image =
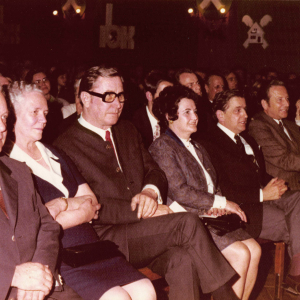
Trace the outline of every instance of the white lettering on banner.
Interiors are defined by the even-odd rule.
[[[121,49],[134,49],[134,44],[135,26],[118,26],[112,24],[112,16],[113,4],[107,2],[106,7],[106,19],[105,26],[101,25],[100,28],[99,47],[102,48],[108,47],[112,49],[120,48]]]

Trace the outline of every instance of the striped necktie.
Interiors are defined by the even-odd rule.
[[[5,206],[4,200],[3,198],[2,191],[0,188],[0,207],[7,218],[8,218],[7,212]]]

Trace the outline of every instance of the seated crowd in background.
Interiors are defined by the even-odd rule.
[[[63,299],[157,299],[153,286],[136,268],[147,267],[165,277],[170,287],[169,296],[170,300],[189,299],[200,299],[200,291],[213,294],[214,299],[248,299],[255,284],[261,248],[254,239],[260,236],[276,241],[283,240],[288,244],[292,264],[286,281],[300,294],[300,250],[295,215],[300,214],[300,196],[290,172],[298,179],[300,155],[296,144],[300,112],[299,95],[297,89],[298,78],[289,75],[285,83],[277,80],[279,76],[275,69],[266,69],[250,77],[242,67],[225,70],[209,70],[183,68],[176,71],[151,70],[145,77],[144,83],[134,78],[133,72],[124,80],[117,69],[101,67],[71,69],[59,66],[46,69],[27,63],[22,70],[12,71],[4,64],[0,66],[0,86],[8,86],[8,110],[4,98],[0,93],[0,106],[6,119],[9,111],[9,137],[2,152],[14,159],[26,163],[33,175],[34,183],[24,175],[24,182],[29,182],[30,194],[34,193],[34,185],[43,202],[43,206],[38,196],[34,196],[34,205],[39,209],[32,222],[46,219],[53,233],[52,242],[46,250],[57,248],[47,260],[38,255],[39,242],[32,249],[32,255],[16,263],[13,268],[21,263],[38,263],[39,272],[47,273],[48,282],[31,281],[31,285],[23,286],[13,273],[4,290],[4,296],[37,294],[40,300],[52,293]],[[65,263],[58,252],[58,228],[46,212],[44,206],[63,229],[61,237],[62,249],[109,240],[116,244],[121,255],[102,261],[97,261],[74,268]],[[236,214],[246,225],[244,229],[240,228],[221,236],[207,230],[198,216],[204,214],[212,216],[220,216],[228,214]],[[271,144],[259,134],[262,126],[260,116],[266,116],[272,127],[277,119],[283,127]],[[0,182],[7,211],[3,210],[5,222],[10,223],[10,196],[6,194],[3,167],[0,174]],[[257,146],[254,140],[247,136],[247,118],[252,118],[250,133],[262,147],[268,174],[264,170],[264,159],[256,150]],[[227,164],[235,150],[241,157],[235,173]],[[13,170],[30,173],[5,157],[3,163]],[[244,177],[235,175],[249,170],[251,180],[243,184]],[[282,154],[287,152],[286,173],[275,171],[286,165]],[[273,101],[279,92],[285,103],[277,104]],[[65,282],[65,293],[59,281],[60,272]],[[275,213],[279,224],[269,225]],[[32,233],[38,236],[44,225],[41,221],[41,226]],[[3,145],[6,134],[6,122],[2,129]],[[274,162],[273,151],[275,146],[279,153]],[[236,111],[233,107],[236,98],[240,101]],[[276,237],[268,227],[277,228]],[[226,154],[226,144],[233,149]],[[8,256],[9,248],[0,250]],[[231,138],[223,137],[220,128]],[[178,214],[174,204],[180,204]],[[220,133],[221,143],[216,145]],[[18,194],[19,202],[25,198]],[[296,191],[286,191],[288,187]],[[55,269],[56,258],[59,262]]]

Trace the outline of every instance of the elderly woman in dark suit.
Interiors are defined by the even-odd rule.
[[[166,131],[150,146],[149,150],[153,157],[166,174],[169,186],[167,204],[173,207],[175,203],[180,205],[182,209],[196,213],[199,215],[205,213],[209,215],[221,216],[228,213],[237,214],[243,221],[247,222],[245,214],[237,204],[222,197],[221,191],[218,187],[215,170],[205,149],[199,144],[190,139],[191,134],[197,131],[197,127],[198,119],[196,107],[197,97],[190,89],[180,86],[166,87],[154,103],[153,111],[155,115],[159,120],[161,126],[166,128]],[[241,277],[234,283],[233,288],[238,297],[244,300],[248,299],[255,283],[261,252],[260,247],[256,241],[246,232],[240,228],[221,236],[219,236],[211,232],[212,238],[224,256]]]

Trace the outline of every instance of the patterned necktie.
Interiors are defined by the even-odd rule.
[[[284,131],[284,128],[282,120],[279,120],[279,124],[278,124],[280,128],[280,129]]]
[[[105,136],[105,140],[109,142],[111,147],[114,151],[115,156],[116,154],[114,146],[110,137],[110,131],[107,130]]]
[[[155,126],[155,130],[153,136],[153,141],[155,141],[160,135],[160,127],[157,123]]]
[[[0,190],[0,207],[7,218],[8,218],[8,216],[6,210],[4,201],[1,189]]]
[[[278,122],[279,127],[291,141],[293,141],[290,135],[290,134],[287,133],[287,130],[284,126],[282,120],[279,120],[279,124]]]

